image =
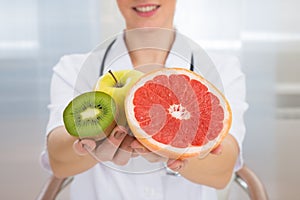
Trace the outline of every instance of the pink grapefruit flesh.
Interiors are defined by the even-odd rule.
[[[197,155],[206,154],[215,147],[216,143],[218,145],[228,132],[231,122],[231,112],[228,102],[219,90],[203,78],[195,73],[187,70],[176,68],[165,68],[145,75],[132,87],[125,101],[126,107],[126,114],[129,125],[136,138],[148,148],[164,156],[172,158],[182,158]]]

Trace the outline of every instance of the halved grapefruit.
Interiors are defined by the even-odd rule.
[[[231,125],[232,117],[231,110],[228,102],[224,96],[215,86],[199,75],[189,70],[178,68],[165,68],[144,75],[130,90],[125,100],[125,107],[126,115],[130,129],[136,138],[146,147],[150,150],[162,156],[175,159],[180,159],[195,156],[203,157],[219,144],[227,134]]]

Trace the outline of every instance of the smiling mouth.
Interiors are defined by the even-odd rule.
[[[138,12],[141,13],[147,13],[152,12],[156,10],[161,6],[157,5],[148,5],[146,6],[142,6],[134,7],[133,9]]]

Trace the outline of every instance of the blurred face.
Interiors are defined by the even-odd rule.
[[[150,27],[173,28],[173,22],[176,4],[176,0],[117,0],[118,6],[126,22],[126,28],[129,29],[137,28]]]

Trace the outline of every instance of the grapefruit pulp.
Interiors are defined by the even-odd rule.
[[[130,129],[136,138],[146,147],[150,150],[162,156],[174,159],[181,159],[194,156],[203,157],[219,144],[228,133],[231,123],[232,117],[229,104],[224,96],[215,86],[199,75],[189,70],[178,68],[165,68],[144,75],[130,90],[125,100],[125,107],[126,115]]]

